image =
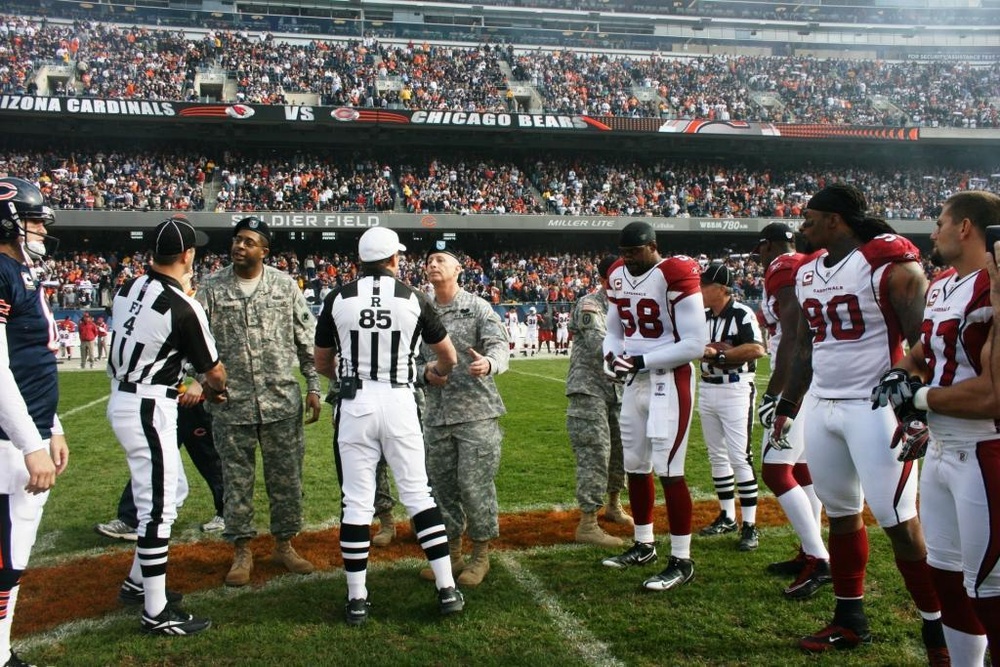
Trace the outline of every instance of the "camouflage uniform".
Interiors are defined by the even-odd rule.
[[[459,362],[443,387],[423,386],[427,409],[422,413],[428,475],[435,499],[442,511],[449,540],[461,538],[464,526],[473,541],[487,541],[499,536],[498,504],[494,479],[500,463],[502,433],[498,419],[506,410],[492,376],[507,371],[509,362],[509,345],[507,333],[499,317],[486,301],[460,288],[451,303],[444,305],[433,302],[458,353]],[[491,376],[474,377],[467,371],[472,358],[468,351],[471,347],[491,361]],[[417,377],[422,379],[426,364],[435,358],[430,347],[422,345],[417,361]]]
[[[567,429],[577,461],[577,500],[582,511],[595,512],[603,506],[605,493],[620,491],[624,486],[625,475],[619,421],[622,399],[622,386],[609,381],[603,370],[602,345],[606,330],[606,318],[608,303],[606,291],[602,288],[595,293],[582,297],[574,308],[569,326],[573,341],[566,391],[569,401],[567,412]]]
[[[225,491],[225,538],[231,540],[253,537],[255,449],[259,441],[270,508],[270,532],[279,540],[291,539],[302,527],[302,469],[305,448],[301,386],[291,370],[296,363],[307,382],[309,393],[320,394],[320,383],[312,355],[315,320],[301,292],[290,276],[266,265],[254,294],[245,297],[231,265],[210,276],[195,294],[205,309],[228,375],[228,400],[221,404],[207,404],[212,415],[217,448],[222,460]]]

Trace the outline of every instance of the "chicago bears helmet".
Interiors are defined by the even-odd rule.
[[[51,208],[45,205],[43,196],[39,188],[27,181],[16,177],[2,177],[0,181],[0,241],[12,241],[25,232],[24,222],[28,220],[41,220],[48,226],[54,222],[54,215]]]

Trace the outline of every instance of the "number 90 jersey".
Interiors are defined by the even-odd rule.
[[[823,264],[828,251],[820,251],[806,258],[796,272],[796,294],[812,333],[812,361],[813,375],[810,392],[821,399],[867,399],[882,374],[902,357],[904,336],[889,298],[889,275],[894,264],[919,260],[919,250],[905,238],[892,234],[882,234],[860,246],[835,265],[828,267]]]
[[[696,261],[687,256],[674,256],[662,260],[642,275],[633,276],[620,259],[609,269],[609,282],[608,295],[610,307],[615,308],[624,333],[624,352],[630,355],[646,355],[665,344],[677,342],[681,337],[674,319],[676,305],[686,298],[696,296],[701,309],[700,267]],[[699,329],[704,329],[704,320],[698,323]]]

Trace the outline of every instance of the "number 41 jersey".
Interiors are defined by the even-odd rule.
[[[813,375],[810,393],[822,399],[867,399],[882,374],[903,356],[903,334],[889,299],[888,282],[893,265],[919,260],[919,250],[905,238],[892,234],[882,234],[860,246],[835,265],[827,267],[823,263],[828,254],[825,249],[807,257],[798,268],[796,275],[796,296],[801,305],[813,336],[812,368]]]

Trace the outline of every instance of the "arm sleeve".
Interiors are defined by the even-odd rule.
[[[204,373],[212,369],[220,361],[214,338],[210,330],[204,310],[197,305],[188,301],[183,303],[175,303],[176,307],[172,308],[173,317],[177,320],[174,323],[174,330],[177,334],[176,339],[181,344],[186,360],[199,373]]]
[[[333,303],[340,290],[338,289],[331,292],[325,297],[321,311],[317,319],[314,343],[316,347],[337,349],[338,345],[338,339],[332,313]]]
[[[0,425],[16,448],[25,456],[46,447],[43,440],[29,413],[11,370],[6,329],[6,318],[0,324],[0,390],[4,398],[0,402]]]
[[[609,353],[615,356],[622,354],[624,350],[624,334],[616,303],[613,295],[609,292],[608,296],[609,302],[606,320],[606,330],[602,348],[603,355],[606,357]]]
[[[679,340],[663,346],[643,355],[644,365],[649,368],[661,368],[672,369],[700,358],[708,341],[703,302],[700,292],[684,297],[675,303],[674,318],[674,325]]]
[[[433,345],[442,341],[449,335],[438,314],[427,296],[420,291],[412,290],[420,305],[419,328],[423,341],[429,345]]]

